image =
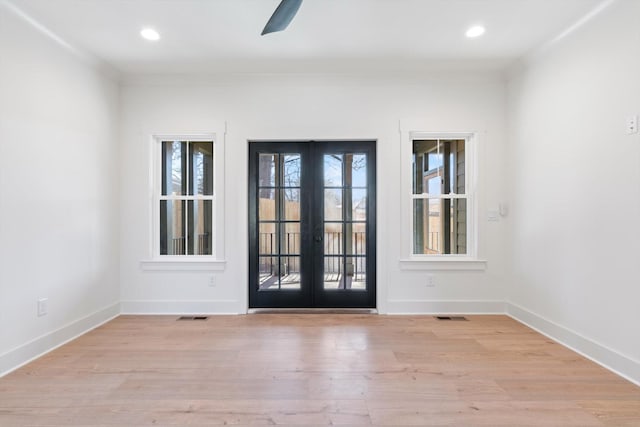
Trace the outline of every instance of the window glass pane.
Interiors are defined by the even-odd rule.
[[[413,175],[412,179],[413,183],[413,194],[420,194],[427,193],[428,189],[426,182],[431,171],[432,175],[435,171],[435,176],[437,176],[437,168],[429,162],[430,158],[430,153],[437,152],[438,146],[438,140],[413,140]]]
[[[324,157],[324,185],[327,187],[341,187],[343,184],[343,179],[342,175],[343,171],[343,154],[325,154]]]
[[[186,168],[184,163],[186,160],[186,143],[178,141],[162,141],[162,147],[161,190],[163,195],[182,195],[186,194],[186,180],[184,176]]]
[[[449,194],[465,194],[465,140],[413,140],[413,194],[428,194],[432,195]]]
[[[187,202],[189,219],[188,228],[189,232],[188,245],[188,255],[212,255],[212,200],[196,200]]]
[[[413,205],[413,236],[414,246],[413,250],[415,254],[467,254],[466,241],[467,237],[466,216],[467,203],[465,199],[452,200],[448,199],[416,199]]]
[[[342,220],[342,203],[343,199],[342,194],[342,190],[336,189],[324,189],[324,219],[327,221],[338,220]]]
[[[443,140],[439,141],[440,163],[438,174],[440,178],[441,186],[440,192],[436,193],[429,192],[429,194],[465,194],[465,140]]]
[[[301,159],[300,154],[286,154],[283,156],[284,160],[284,181],[283,186],[288,187],[300,187],[301,167]]]
[[[433,194],[448,194],[452,193],[465,194],[465,140],[413,140],[413,194],[420,194],[426,193]]]
[[[451,253],[460,254],[467,254],[467,199],[457,199],[452,201],[451,222],[451,237],[452,241],[451,246]]]
[[[432,175],[428,175],[424,177],[425,182],[424,187],[429,195],[433,196],[442,194],[442,179],[440,175],[438,175],[438,171]]]
[[[414,226],[414,254],[442,254],[442,246],[441,242],[442,236],[442,228],[441,211],[442,199],[421,199],[414,201],[414,205],[413,214],[414,218],[413,222]]]
[[[276,164],[277,154],[259,154],[259,160],[258,171],[259,181],[258,185],[261,187],[271,187],[275,186]]]
[[[189,162],[190,182],[189,195],[213,195],[213,142],[191,142],[189,145]]]
[[[160,255],[184,255],[186,252],[186,241],[184,233],[185,225],[185,217],[184,212],[185,206],[185,202],[180,200],[160,200]]]
[[[450,142],[450,151],[449,160],[450,164],[447,194],[453,193],[458,194],[466,194],[465,179],[466,181],[465,166],[466,157],[465,152],[465,140],[458,140]]]
[[[427,165],[427,170],[436,170],[440,168],[444,165],[443,160],[443,156],[442,152],[437,152],[443,148],[439,140],[437,143],[436,151],[428,152]]]

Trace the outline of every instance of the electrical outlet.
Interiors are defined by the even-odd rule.
[[[47,315],[47,308],[48,298],[39,298],[37,302],[37,313],[38,317],[41,317]]]
[[[435,287],[436,285],[435,275],[427,275],[426,286],[427,287]]]
[[[216,287],[216,277],[215,275],[211,275],[209,278],[208,282],[208,286],[211,287]]]

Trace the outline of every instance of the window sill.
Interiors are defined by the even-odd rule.
[[[158,259],[152,260],[144,260],[140,262],[140,266],[143,271],[187,271],[196,272],[205,271],[209,272],[214,271],[224,271],[226,266],[226,260],[192,259],[181,259],[183,260],[169,259],[166,260]]]
[[[486,260],[463,258],[449,258],[435,257],[437,258],[409,259],[400,259],[399,264],[401,270],[429,270],[433,271],[437,270],[446,271],[482,271],[486,270],[487,262]]]

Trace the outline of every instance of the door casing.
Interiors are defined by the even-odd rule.
[[[248,220],[249,242],[249,308],[376,308],[376,141],[350,141],[249,141],[249,185],[248,198],[249,216]],[[324,261],[323,242],[317,240],[319,230],[323,228],[323,187],[319,183],[323,183],[323,170],[321,158],[328,153],[334,154],[357,153],[367,153],[367,212],[366,235],[366,290],[325,290],[323,285]],[[301,263],[302,285],[300,290],[258,291],[258,196],[258,159],[260,153],[298,153],[302,156],[301,199]]]

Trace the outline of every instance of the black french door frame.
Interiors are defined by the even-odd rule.
[[[249,241],[249,308],[376,308],[376,141],[249,141],[248,221]],[[272,188],[261,187],[259,182],[260,166],[260,154],[273,156],[281,161],[284,157],[299,154],[300,158],[299,205],[299,221],[289,221],[276,213],[273,220],[268,225],[273,229],[282,230],[299,222],[299,235],[294,256],[283,255],[280,243],[276,242],[277,250],[275,255],[266,257],[272,269],[277,269],[280,277],[286,264],[283,259],[298,262],[299,286],[291,289],[263,289],[261,284],[262,262],[265,258],[261,244],[261,227],[266,224],[258,218],[261,205],[260,192],[269,191],[282,194],[286,191],[297,191],[298,187],[288,187],[276,178]],[[351,217],[333,221],[325,221],[325,193],[334,187],[325,187],[323,163],[327,156],[345,156],[355,154],[366,159],[366,186],[364,190],[366,202],[366,221],[356,221]],[[326,248],[325,239],[327,235],[325,228],[329,222],[342,229],[342,255],[325,254]],[[351,230],[356,223],[366,229],[359,252],[347,253],[347,230]],[[338,268],[338,276],[342,275],[337,289],[327,288],[325,265],[328,259],[342,264]],[[350,288],[354,279],[354,264],[358,265],[361,271],[360,288]],[[343,183],[336,191],[351,195],[353,191]],[[277,196],[268,196],[274,198],[274,205],[281,204]]]

